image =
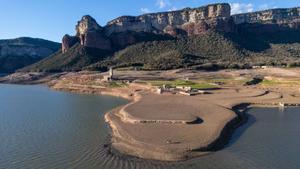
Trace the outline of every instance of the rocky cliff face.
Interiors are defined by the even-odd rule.
[[[180,34],[189,36],[202,34],[210,30],[228,33],[237,33],[237,30],[250,30],[254,32],[272,32],[285,28],[300,29],[300,8],[282,9],[275,9],[258,12],[234,15],[230,16],[230,5],[225,3],[214,4],[192,9],[188,8],[176,11],[147,14],[139,16],[123,16],[108,22],[106,26],[102,27],[98,25],[96,21],[90,16],[84,16],[78,23],[76,27],[76,36],[73,37],[68,35],[64,36],[62,46],[62,51],[65,52],[78,41],[83,46],[96,48],[106,50],[110,50],[117,47],[124,47],[128,45],[136,43],[139,35],[145,33],[156,35],[167,35],[176,36]]]
[[[230,30],[225,30],[219,27],[219,22],[229,23],[230,19],[230,8],[229,4],[216,4],[203,7],[191,9],[189,8],[177,11],[148,14],[135,17],[129,16],[124,16],[116,19],[109,22],[105,28],[106,35],[111,35],[112,33],[116,33],[128,31],[142,32],[161,33],[170,33],[170,29],[172,29],[171,34],[174,35],[174,30],[179,29],[186,30],[189,26],[187,25],[192,25],[199,31],[194,31],[189,33],[197,34],[203,31],[210,29],[217,29],[221,31],[232,31]]]
[[[81,22],[80,20],[76,26],[76,29],[77,35],[80,39],[80,41],[81,45],[85,46],[90,47],[101,49],[107,49],[107,50],[111,49],[111,47],[110,40],[105,36],[103,31],[104,31],[102,27],[98,25],[98,24],[95,20],[95,19],[90,16],[87,15],[82,17]]]
[[[298,8],[278,9],[274,9],[256,12],[234,15],[232,17],[234,21],[237,25],[240,25],[241,29],[249,29],[246,31],[249,31],[257,33],[273,33],[277,31],[289,29],[300,29],[300,7]]]
[[[212,29],[213,30],[225,32],[232,32],[234,29],[233,21],[230,16],[230,4],[214,4],[194,9],[188,8],[177,11],[148,14],[135,17],[131,16],[123,16],[111,21],[104,27],[99,26],[95,20],[90,16],[83,16],[76,26],[76,36],[72,37],[68,35],[64,36],[62,44],[62,51],[66,52],[74,43],[79,42],[83,46],[96,48],[106,50],[112,49],[112,46],[118,46],[123,47],[127,45],[135,43],[138,39],[137,35],[129,32],[141,33],[162,34],[167,34],[173,36],[175,36],[179,34],[194,35],[200,34]]]
[[[67,34],[63,37],[62,42],[62,51],[63,53],[67,52],[70,48],[78,42],[80,41],[79,37],[75,36],[71,36]]]
[[[275,24],[287,24],[292,27],[295,25],[289,24],[294,22],[299,22],[300,18],[300,6],[299,8],[281,9],[274,9],[256,12],[250,13],[240,14],[234,15],[232,16],[236,24],[250,23]]]
[[[41,39],[25,38],[16,38],[18,39],[0,40],[0,73],[7,72],[12,72],[19,68],[23,67],[27,65],[31,64],[44,58],[59,50],[60,45],[61,44]]]
[[[111,43],[109,39],[104,33],[104,29],[100,26],[98,24],[95,20],[95,19],[88,15],[84,16],[83,16],[76,26],[76,36],[65,35],[62,40],[62,52],[64,53],[68,51],[68,49],[78,42],[82,45],[88,47],[101,49],[106,50],[110,50],[111,48]]]

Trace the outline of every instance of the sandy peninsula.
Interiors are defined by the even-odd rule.
[[[105,118],[113,130],[113,139],[112,141],[113,147],[123,153],[143,158],[156,160],[171,161],[185,160],[192,157],[199,156],[218,149],[224,143],[229,130],[237,126],[243,119],[244,114],[237,109],[241,104],[248,105],[279,106],[280,104],[291,105],[298,105],[300,98],[278,92],[249,88],[243,89],[222,89],[215,91],[208,95],[189,96],[171,95],[159,95],[151,93],[145,93],[137,100],[121,108],[116,109],[106,114]]]
[[[300,86],[298,77],[299,69],[292,70],[280,69],[275,68],[266,70],[249,70],[206,72],[184,71],[180,70],[172,71],[150,72],[120,72],[116,73],[117,78],[122,81],[130,78],[131,82],[124,84],[108,84],[101,81],[102,74],[91,72],[71,73],[63,74],[59,78],[49,81],[48,84],[52,89],[86,93],[91,93],[111,95],[122,97],[131,101],[128,104],[117,108],[105,114],[105,119],[112,128],[112,147],[122,153],[129,155],[146,159],[165,161],[179,161],[203,155],[218,150],[224,146],[230,137],[230,133],[244,121],[246,117],[244,110],[250,106],[276,106],[280,107],[291,106],[299,106],[300,100]],[[158,87],[144,82],[153,82],[157,83],[157,79],[170,82],[185,77],[197,82],[201,79],[202,87],[204,82],[211,84],[211,79],[216,79],[213,84],[217,87],[213,89],[205,89],[205,93],[199,94],[192,96],[188,96],[177,93],[168,92],[157,94]],[[258,75],[264,77],[263,81],[257,84],[251,85],[245,85],[249,80]]]

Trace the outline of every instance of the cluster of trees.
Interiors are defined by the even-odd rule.
[[[210,70],[225,69],[239,69],[250,68],[253,66],[262,66],[262,65],[291,67],[300,66],[300,39],[299,32],[294,32],[295,36],[292,36],[290,40],[284,36],[280,36],[275,38],[273,34],[269,35],[255,36],[250,33],[242,34],[224,34],[213,32],[209,32],[202,35],[194,36],[193,37],[181,36],[174,38],[165,38],[152,40],[138,43],[128,46],[121,50],[111,51],[104,51],[83,47],[78,44],[74,46],[66,53],[58,52],[50,57],[24,69],[26,71],[67,71],[90,70],[96,70],[105,71],[110,67],[138,67],[147,70],[163,70],[179,68],[186,68]]]
[[[188,67],[195,65],[200,65],[213,62],[211,61],[234,61],[243,60],[243,55],[237,47],[230,41],[225,38],[221,34],[210,32],[211,33],[204,34],[200,36],[188,37],[184,36],[169,40],[156,41],[144,42],[132,45],[118,52],[117,51],[111,59],[111,65],[120,67],[136,65],[142,65],[144,69],[148,70],[157,69],[162,70],[179,68]]]
[[[27,72],[31,71],[38,72],[52,72],[73,71],[79,71],[83,69],[85,67],[94,63],[99,62],[106,59],[106,57],[110,55],[112,53],[110,51],[106,51],[93,48],[89,48],[79,45],[81,44],[76,44],[65,53],[62,53],[61,50],[46,58],[34,64],[19,70],[20,71]]]

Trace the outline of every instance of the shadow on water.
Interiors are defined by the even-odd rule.
[[[224,147],[225,148],[227,148],[231,146],[236,143],[249,128],[258,120],[254,117],[256,116],[250,115],[252,114],[246,113],[251,109],[247,109],[245,113],[246,117],[246,121],[237,128],[235,130],[232,134],[232,135],[229,141]]]

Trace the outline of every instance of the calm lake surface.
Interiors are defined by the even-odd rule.
[[[11,169],[19,168],[26,169],[63,169],[67,168],[92,169],[128,169],[179,168],[186,169],[190,168],[201,169],[294,169],[300,169],[300,108],[288,108],[283,111],[276,108],[255,108],[248,111],[249,117],[248,123],[239,128],[234,134],[229,145],[224,149],[210,155],[190,160],[185,162],[173,163],[168,163],[148,161],[117,155],[110,154],[106,145],[109,141],[109,128],[105,122],[103,116],[105,112],[113,108],[127,103],[127,101],[119,98],[105,96],[87,95],[83,95],[52,91],[46,87],[40,86],[0,85],[0,168]]]

